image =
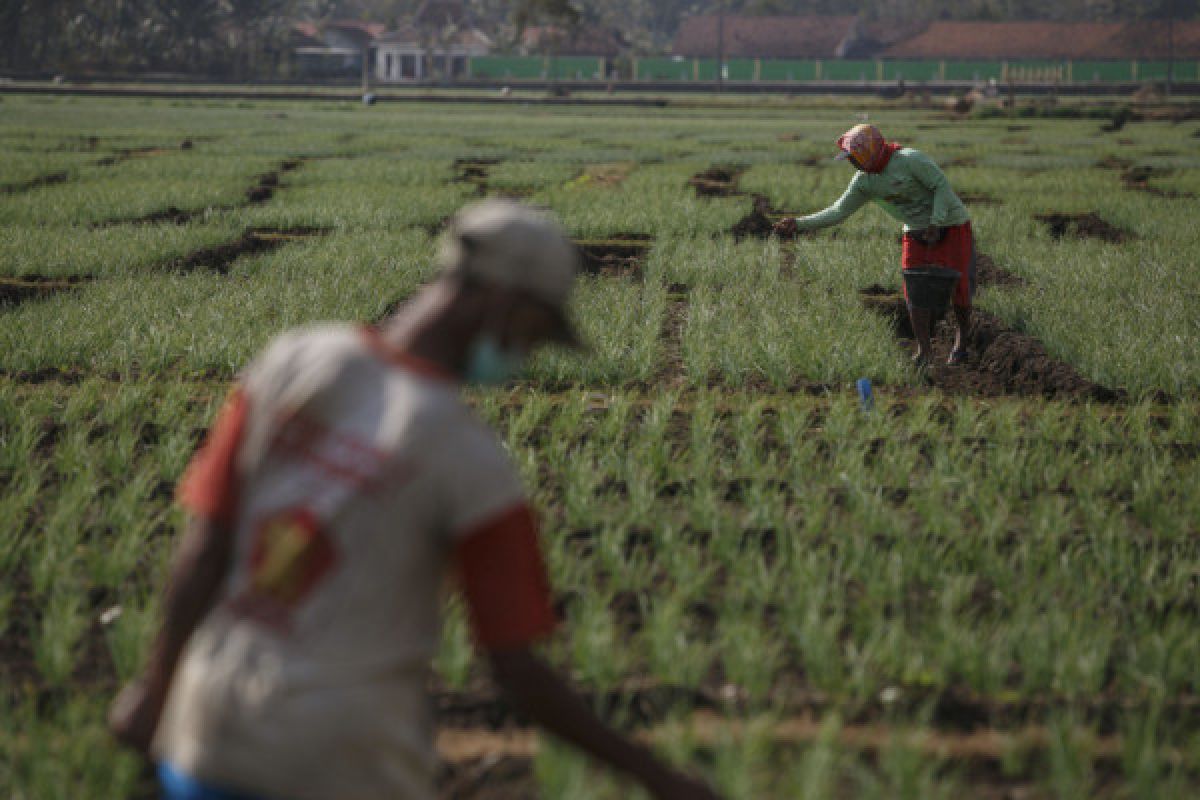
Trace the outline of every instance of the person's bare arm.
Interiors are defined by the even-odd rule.
[[[706,784],[668,767],[648,750],[609,728],[596,717],[578,694],[569,687],[562,677],[529,649],[522,647],[489,654],[494,678],[521,711],[549,732],[574,745],[595,758],[637,780],[658,800],[690,798],[694,800],[710,800],[718,797]]]
[[[170,574],[165,592],[162,623],[154,642],[142,677],[126,686],[114,701],[109,713],[109,726],[117,740],[143,753],[147,752],[159,720],[182,651],[194,630],[211,610],[228,573],[232,554],[233,536],[221,523],[197,517],[191,517]]]

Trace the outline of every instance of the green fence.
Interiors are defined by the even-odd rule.
[[[593,80],[605,77],[606,62],[598,57],[565,56],[549,57],[499,57],[487,56],[470,59],[469,74],[474,78],[517,79]]]
[[[904,80],[910,83],[937,81],[995,81],[1084,83],[1164,80],[1168,71],[1166,61],[1057,61],[1035,60],[994,61],[926,61],[726,59],[723,78],[739,82],[773,82],[816,81],[863,82]],[[487,56],[470,59],[468,72],[473,78],[528,80],[598,80],[612,78],[651,82],[711,82],[717,79],[717,60],[665,57],[606,59],[598,57]],[[1200,61],[1176,61],[1175,80],[1200,81]]]

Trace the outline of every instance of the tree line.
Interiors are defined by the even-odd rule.
[[[181,73],[241,78],[277,76],[286,70],[291,26],[299,20],[357,19],[394,27],[424,7],[454,8],[463,11],[503,49],[516,47],[522,30],[532,25],[593,26],[619,31],[635,53],[661,52],[670,43],[685,16],[718,13],[760,15],[860,14],[867,19],[914,21],[941,19],[998,20],[1021,19],[1100,21],[1130,19],[1195,18],[1200,0],[849,0],[518,0],[464,0],[452,3],[423,0],[0,0],[0,66],[10,72]],[[429,14],[442,27],[454,15]]]

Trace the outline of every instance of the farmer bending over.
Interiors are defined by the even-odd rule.
[[[157,760],[165,799],[422,800],[435,797],[434,721],[424,688],[439,637],[444,574],[453,572],[465,599],[475,638],[489,658],[494,678],[521,711],[551,732],[642,783],[655,798],[715,798],[707,786],[662,764],[649,751],[607,728],[531,647],[556,625],[534,519],[514,468],[497,438],[459,398],[460,385],[505,381],[540,344],[577,342],[564,310],[576,273],[576,251],[551,219],[517,204],[493,201],[462,211],[447,237],[440,277],[380,328],[329,324],[280,336],[245,370],[212,431],[186,473],[178,494],[190,517],[165,594],[164,618],[143,676],[120,693],[110,712],[110,726],[121,740]]]
[[[947,363],[960,364],[967,358],[965,336],[969,327],[971,303],[975,281],[975,257],[972,228],[966,208],[956,195],[941,169],[922,152],[886,141],[875,125],[857,125],[838,139],[839,159],[848,159],[858,171],[845,192],[833,206],[809,216],[784,219],[775,226],[776,233],[787,236],[839,224],[869,201],[875,201],[889,214],[904,223],[902,269],[936,266],[957,270],[961,275],[952,296],[957,326],[955,341]],[[926,366],[931,356],[931,311],[914,309],[909,303],[909,313],[919,349],[913,359],[917,365]]]

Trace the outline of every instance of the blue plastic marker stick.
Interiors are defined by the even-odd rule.
[[[870,379],[865,377],[857,380],[856,384],[861,406],[864,411],[870,411],[873,407],[873,393]]]

